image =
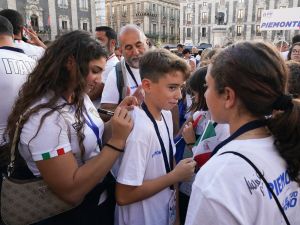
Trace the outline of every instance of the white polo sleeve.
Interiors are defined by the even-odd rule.
[[[101,99],[101,103],[118,104],[119,100],[119,93],[116,82],[116,74],[115,69],[112,69],[108,76],[107,81],[106,79],[105,83]]]

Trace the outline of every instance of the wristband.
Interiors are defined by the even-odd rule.
[[[124,149],[121,149],[114,146],[110,144],[106,143],[105,146],[107,146],[116,151],[121,152],[123,153],[124,151]]]

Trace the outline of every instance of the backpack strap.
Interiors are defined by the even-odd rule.
[[[116,75],[116,80],[117,88],[119,93],[119,97],[118,104],[122,101],[123,97],[122,95],[123,95],[124,79],[123,75],[121,62],[118,62],[115,67]]]

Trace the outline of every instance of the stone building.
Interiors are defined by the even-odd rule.
[[[0,10],[8,8],[10,9],[14,9],[20,12],[23,16],[27,25],[32,27],[44,40],[48,39],[53,40],[58,36],[70,31],[79,29],[89,31],[91,32],[95,30],[95,22],[96,18],[95,13],[95,0],[0,0]]]
[[[300,7],[300,0],[180,0],[180,42],[189,45],[198,45],[202,43],[210,43],[214,45],[222,45],[230,41],[247,40],[253,40],[260,39],[272,41],[281,40],[285,40],[290,41],[294,34],[299,33],[299,31],[260,31],[260,23],[262,10],[268,9],[285,8]]]
[[[106,10],[105,4],[106,0],[95,0],[95,6],[96,22],[96,26],[102,26],[107,25],[106,18],[106,14],[105,10]]]
[[[144,30],[145,34],[155,42],[159,44],[173,43],[174,44],[179,42],[179,20],[180,16],[179,9],[179,4],[178,0],[141,0],[137,1],[131,0],[106,0],[106,15],[107,25],[110,26],[118,32],[121,27],[129,23],[137,24],[139,26]]]

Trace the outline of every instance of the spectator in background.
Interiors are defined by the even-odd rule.
[[[39,59],[43,56],[46,47],[33,30],[28,28],[24,27],[24,20],[22,16],[18,11],[10,9],[5,9],[1,11],[0,10],[0,15],[1,15],[7,18],[11,23],[13,27],[14,33],[14,46],[21,49],[25,52],[25,54],[37,61]],[[27,43],[23,41],[23,39],[25,32],[30,39],[30,43]]]
[[[100,44],[105,48],[108,54],[107,60],[105,65],[105,69],[102,74],[102,81],[100,82],[98,81],[94,90],[89,93],[89,96],[93,102],[96,108],[99,108],[102,94],[105,83],[107,79],[108,75],[115,67],[115,66],[119,61],[115,54],[115,50],[117,43],[117,33],[111,28],[107,26],[98,26],[100,27],[96,27],[96,30],[95,35],[97,40],[99,40]]]
[[[212,57],[221,50],[220,48],[216,48],[212,49],[208,48],[204,50],[201,55],[201,60],[200,67],[203,67],[208,65],[209,63],[210,65],[211,59]]]
[[[293,60],[299,62],[300,62],[300,42],[295,42],[297,43],[294,43],[290,49],[288,54],[287,57],[288,60]]]
[[[9,162],[9,154],[6,154],[9,152],[8,141],[4,134],[7,124],[7,120],[10,112],[11,112],[13,105],[21,87],[26,80],[28,75],[32,70],[35,66],[35,61],[31,58],[26,55],[23,50],[14,47],[13,38],[13,26],[6,17],[0,16],[0,162],[1,172],[6,172],[6,167]]]
[[[123,98],[127,95],[134,95],[140,99],[141,95],[141,87],[140,89],[141,80],[139,70],[139,63],[140,59],[149,48],[148,42],[147,38],[141,28],[133,24],[129,24],[121,28],[119,35],[119,39],[120,47],[125,60],[122,60],[115,66],[121,69],[115,70],[111,70],[111,74],[109,75],[103,90],[103,94],[101,100],[101,108],[109,110],[114,111],[116,107]],[[122,75],[123,82],[117,82],[121,80],[121,76],[118,74]],[[117,73],[118,70],[121,73]],[[100,115],[106,119],[103,115]]]
[[[116,47],[114,53],[115,51],[115,54],[119,61],[121,61],[123,57],[122,55],[121,48],[120,47]]]
[[[300,34],[295,35],[292,39],[292,44],[299,42],[300,42]]]
[[[183,54],[182,53],[184,49],[184,46],[182,44],[178,44],[177,47],[177,56],[182,57],[183,57]]]
[[[282,40],[278,41],[275,45],[277,49],[281,54],[285,61],[286,59],[287,61],[287,57],[289,50],[289,44],[285,41]]]
[[[300,98],[300,64],[299,62],[291,61],[287,61],[286,64],[289,70],[288,89],[289,93],[293,95],[294,98]]]
[[[196,62],[195,58],[191,55],[191,51],[190,50],[186,48],[187,49],[185,49],[182,51],[183,57],[189,66],[190,66],[191,70],[190,73],[191,71],[191,73],[195,71],[196,67]]]

